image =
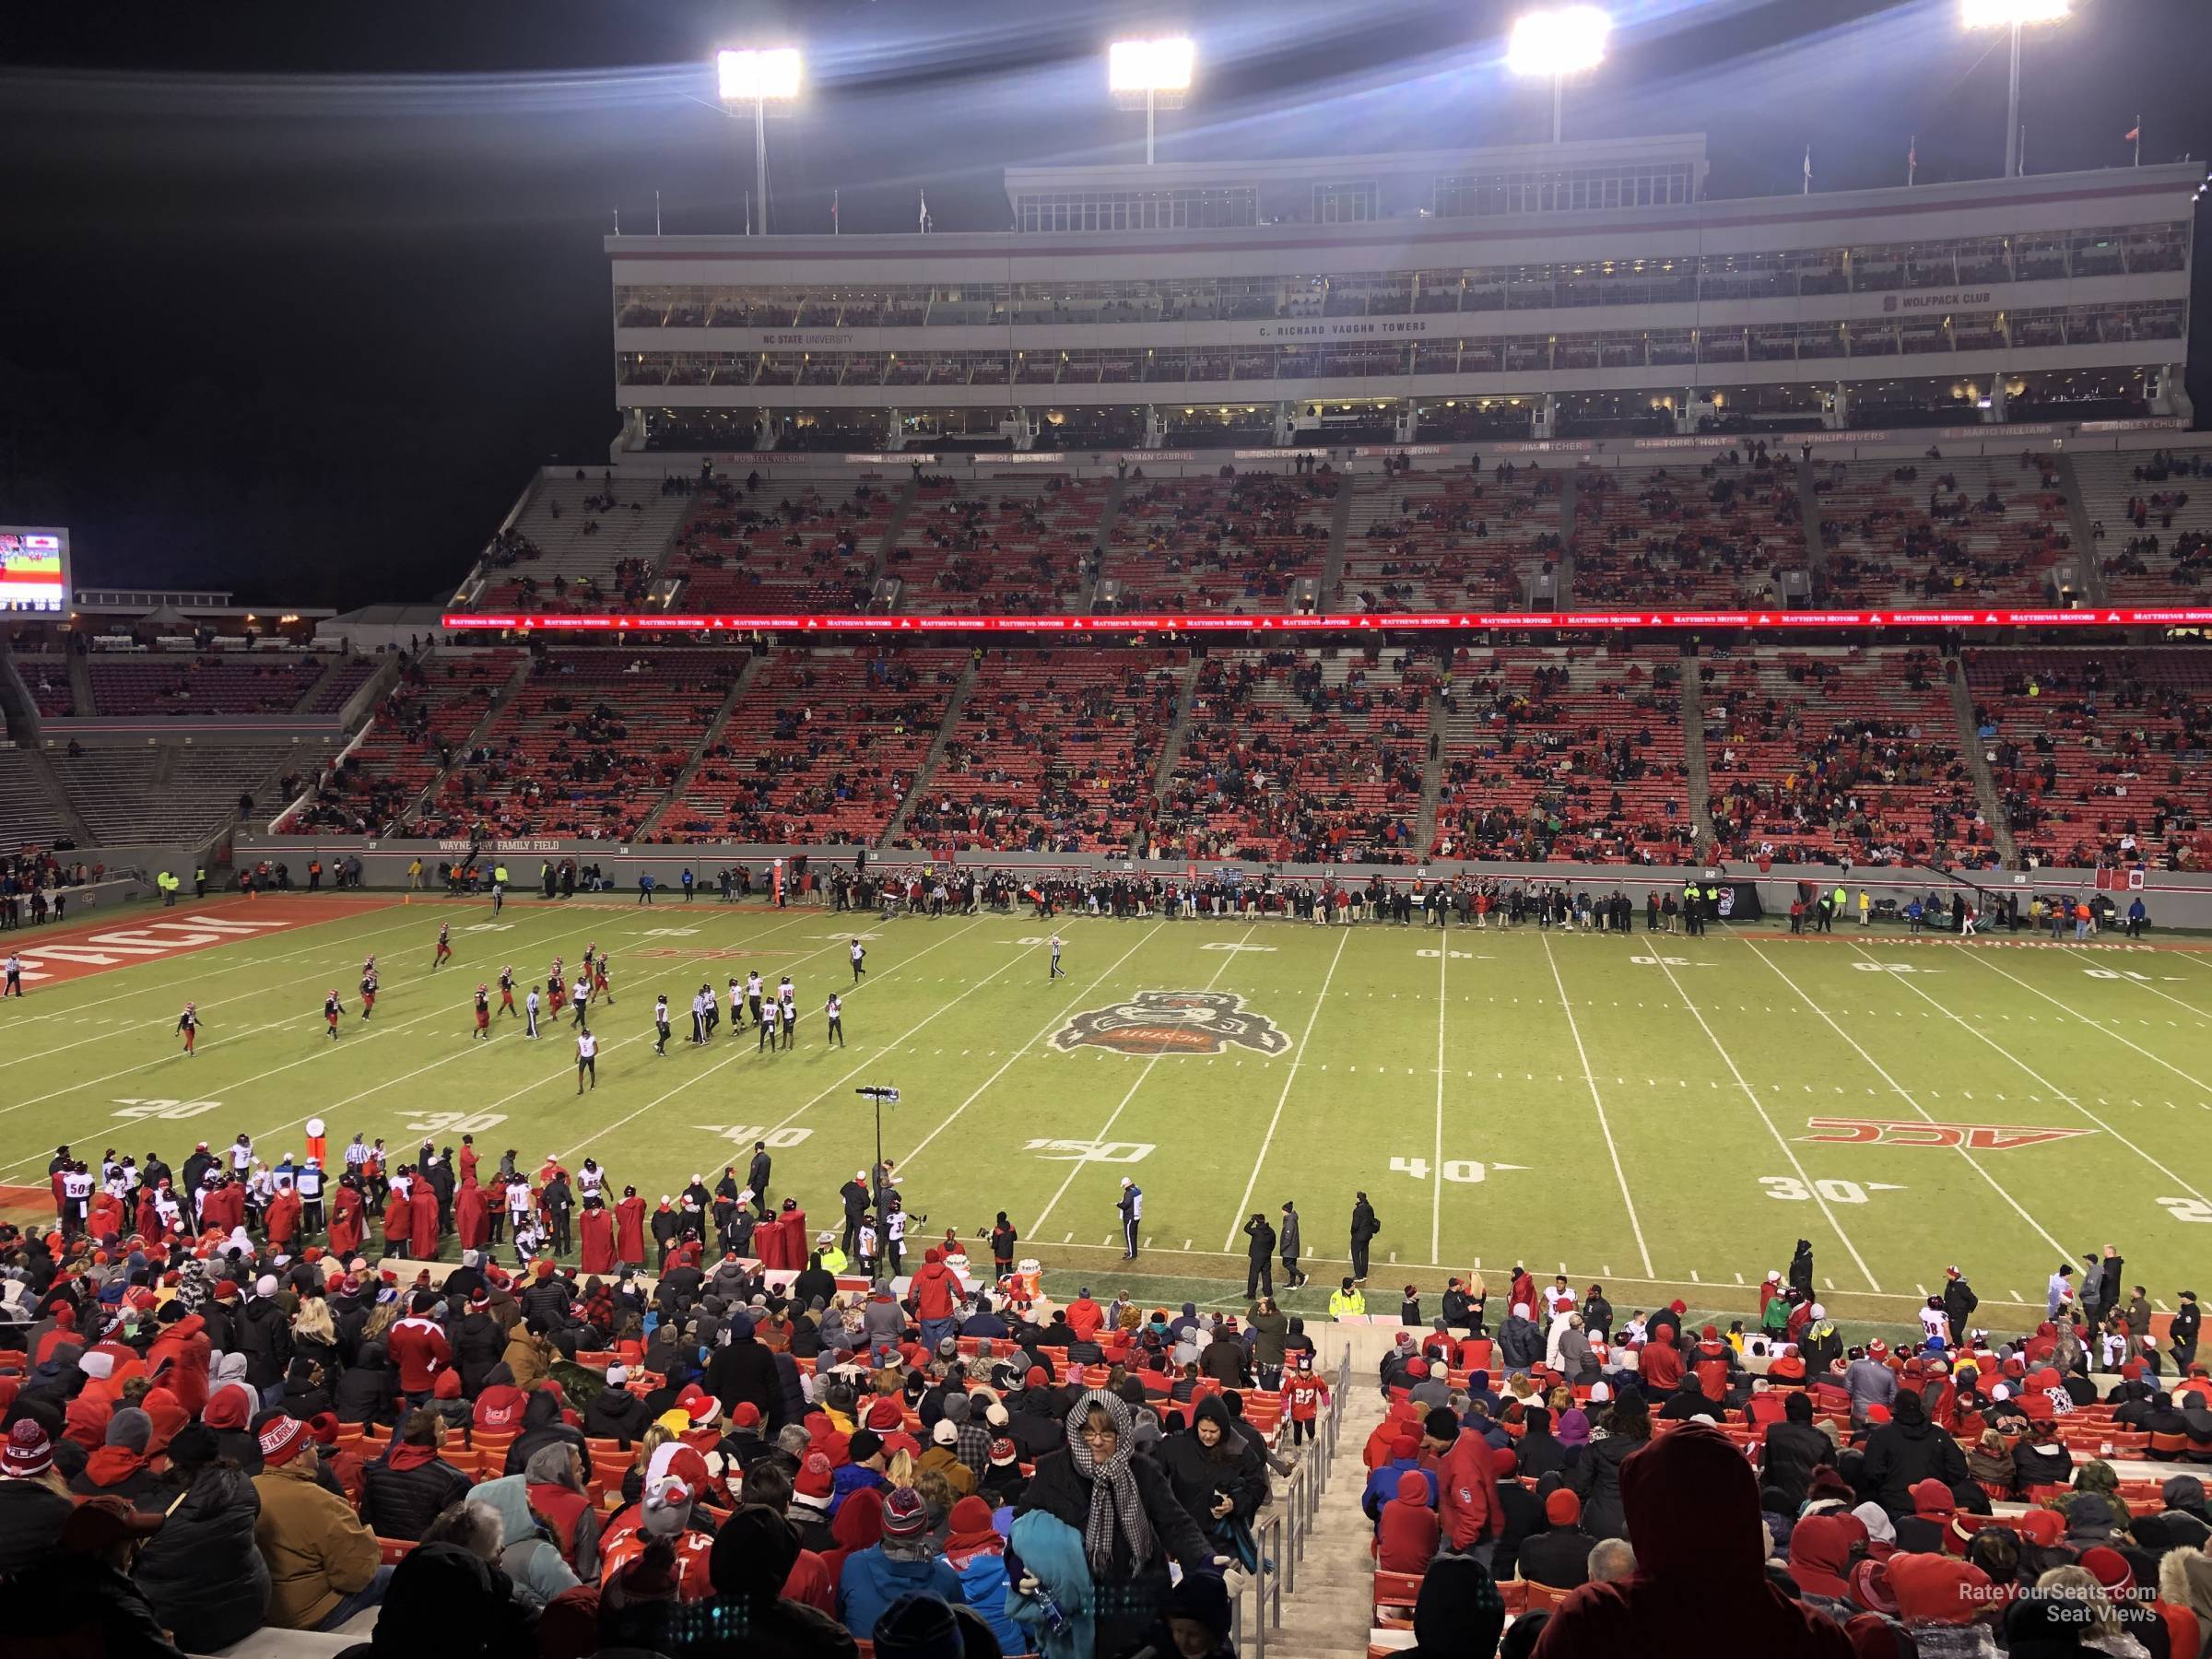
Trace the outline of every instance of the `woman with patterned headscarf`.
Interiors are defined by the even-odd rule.
[[[1171,1558],[1187,1571],[1217,1571],[1225,1559],[1216,1557],[1158,1464],[1135,1452],[1135,1406],[1111,1394],[1096,1389],[1084,1392],[1065,1418],[1065,1448],[1041,1457],[1018,1507],[1018,1520],[1035,1512],[1050,1515],[1072,1530],[1079,1543],[1091,1584],[1087,1606],[1096,1620],[1095,1653],[1116,1654],[1141,1639],[1158,1616],[1169,1590],[1168,1562]]]

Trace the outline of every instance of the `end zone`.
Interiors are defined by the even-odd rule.
[[[0,939],[0,948],[21,957],[25,984],[57,983],[324,923],[396,908],[397,900],[283,895],[136,911],[129,916],[74,927],[26,929]]]

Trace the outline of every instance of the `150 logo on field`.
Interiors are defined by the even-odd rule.
[[[2088,1128],[1928,1123],[1924,1120],[1889,1120],[1833,1117],[1811,1117],[1807,1127],[1817,1132],[1800,1138],[1818,1143],[1880,1144],[1980,1150],[2005,1150],[2093,1134]]]

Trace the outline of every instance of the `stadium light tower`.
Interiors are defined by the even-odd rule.
[[[1159,108],[1180,109],[1192,84],[1194,64],[1194,41],[1183,37],[1113,41],[1109,52],[1110,89],[1122,108],[1143,108],[1146,112],[1146,164],[1152,165],[1155,159],[1156,114]]]
[[[2023,30],[2030,24],[2063,22],[2070,14],[2070,0],[1963,0],[1962,19],[1968,29],[2008,28],[2010,35],[2010,62],[2005,177],[2016,177],[2020,171],[2020,92]]]
[[[801,55],[795,48],[724,50],[717,54],[717,68],[720,97],[727,106],[752,106],[756,148],[756,181],[762,235],[768,234],[768,194],[765,121],[770,113],[788,113],[799,96],[802,76]]]
[[[1605,11],[1591,6],[1571,6],[1529,13],[1516,20],[1508,41],[1507,66],[1514,75],[1549,78],[1552,85],[1552,143],[1561,142],[1563,84],[1569,75],[1588,71],[1603,61],[1611,22]]]

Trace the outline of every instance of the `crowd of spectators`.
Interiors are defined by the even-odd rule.
[[[1572,604],[1641,606],[1656,604],[1727,608],[1746,603],[1773,603],[1775,572],[1806,564],[1805,524],[1794,462],[1785,454],[1777,462],[1765,441],[1758,441],[1691,473],[1669,468],[1616,473],[1586,466],[1575,473]]]
[[[1823,541],[1827,547],[1826,600],[1833,606],[1915,607],[1950,603],[2033,605],[2048,599],[2047,568],[2072,546],[2066,501],[2054,456],[2025,451],[2013,463],[1980,458],[1947,461],[1932,448],[1924,464],[1833,462],[1814,473]]]
[[[797,1196],[771,1198],[768,1151],[648,1206],[598,1165],[479,1160],[472,1144],[388,1155],[382,1145],[269,1166],[241,1135],[236,1155],[105,1159],[89,1201],[65,1147],[52,1160],[57,1226],[0,1229],[0,1583],[10,1590],[9,1651],[151,1656],[206,1652],[266,1630],[374,1632],[357,1652],[584,1659],[594,1653],[853,1654],[857,1640],[900,1654],[1052,1653],[1065,1607],[1108,1655],[1170,1636],[1169,1619],[1204,1619],[1215,1656],[1230,1629],[1224,1571],[1258,1566],[1253,1533],[1279,1426],[1324,1399],[1302,1324],[1263,1303],[1248,1321],[1079,1295],[1046,1301],[1035,1263],[997,1259],[979,1273],[952,1232],[906,1260],[903,1294],[843,1272],[871,1197],[857,1176],[841,1196],[846,1228],[813,1230]],[[935,1618],[951,1646],[900,1646]]]
[[[2201,759],[2212,739],[2212,701],[2206,700],[2206,674],[2191,653],[1976,650],[1961,654],[1974,702],[1979,740],[1984,744],[2016,843],[2024,858],[2078,866],[2158,865],[2175,871],[2212,868],[2212,841],[2201,827],[2212,815]]]
[[[1971,869],[1994,865],[1995,835],[1978,806],[1940,662],[1925,650],[1874,656],[1853,651],[1832,654],[1790,652],[1724,656],[1702,664],[1712,818],[1728,856],[1823,863],[1841,858],[1878,865],[1947,860]]]
[[[1287,610],[1297,582],[1324,574],[1334,500],[1342,481],[1325,464],[1314,471],[1288,477],[1258,473],[1239,475],[1226,465],[1215,479],[1130,480],[1110,533],[1101,574],[1118,582],[1125,606],[1142,610],[1268,612]]]
[[[1678,683],[1681,659],[1673,655],[1598,654],[1550,649],[1501,648],[1490,653],[1458,653],[1440,688],[1445,726],[1434,850],[1437,857],[1678,863],[1694,842],[1694,823],[1688,807]]]

